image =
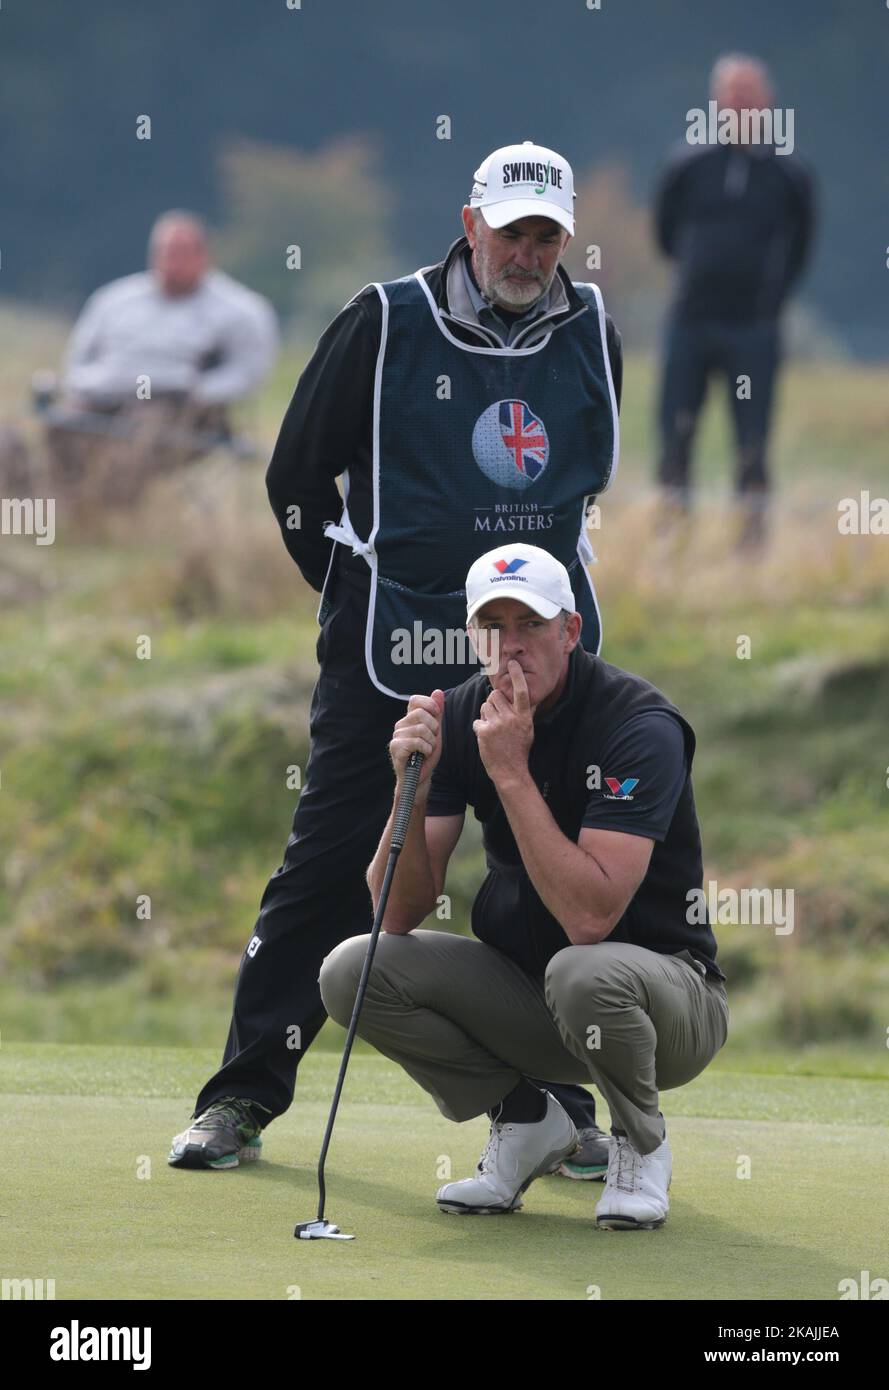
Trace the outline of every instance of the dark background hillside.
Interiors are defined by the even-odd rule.
[[[2,294],[73,312],[93,287],[141,265],[147,228],[158,210],[179,204],[199,210],[224,230],[234,214],[250,224],[250,179],[226,185],[223,155],[245,139],[256,162],[260,146],[285,147],[311,157],[335,138],[359,136],[375,185],[386,191],[373,217],[384,218],[391,263],[403,271],[439,258],[458,229],[457,215],[477,161],[497,145],[529,137],[564,151],[580,176],[608,163],[626,167],[628,197],[644,206],[666,151],[683,134],[686,109],[707,103],[707,71],[720,51],[737,48],[763,56],[776,75],[778,103],[795,108],[795,150],[815,168],[821,192],[821,220],[815,259],[804,289],[805,301],[830,331],[860,355],[885,356],[889,236],[889,170],[885,97],[889,57],[889,12],[884,5],[824,0],[746,0],[604,0],[598,12],[575,0],[536,5],[519,0],[416,5],[415,0],[304,0],[302,10],[289,10],[284,0],[157,0],[145,5],[131,0],[9,0],[0,14],[0,167],[3,183]],[[328,235],[319,216],[284,232],[302,245],[305,265]],[[346,219],[360,242],[363,196],[357,196]],[[312,204],[314,177],[292,190],[298,208]],[[437,140],[434,120],[445,113],[453,120],[451,140]],[[152,140],[136,141],[136,118],[152,116]],[[277,228],[271,225],[269,261],[279,255]]]

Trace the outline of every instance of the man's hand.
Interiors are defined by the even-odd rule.
[[[507,665],[512,684],[512,701],[500,691],[493,690],[480,709],[479,716],[473,724],[483,764],[495,785],[519,772],[527,771],[529,752],[534,740],[533,713],[529,693],[523,670],[517,661],[511,659]]]
[[[395,724],[389,751],[398,784],[402,781],[411,752],[418,751],[425,755],[417,785],[417,793],[427,789],[441,753],[441,723],[445,702],[444,692],[437,688],[431,696],[415,695],[409,698],[407,714]]]

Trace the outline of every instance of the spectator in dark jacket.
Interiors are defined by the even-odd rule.
[[[739,119],[736,143],[699,145],[684,143],[665,170],[655,200],[656,237],[661,251],[676,262],[675,294],[667,326],[659,415],[661,445],[658,472],[666,514],[687,513],[690,500],[690,465],[694,431],[712,373],[726,375],[737,450],[735,487],[742,514],[740,543],[755,544],[762,540],[769,483],[767,444],[775,379],[780,356],[779,318],[789,292],[800,276],[810,250],[813,221],[812,176],[790,151],[769,143],[742,143],[751,130]],[[719,111],[760,112],[773,106],[773,93],[767,70],[757,59],[727,54],[716,63],[711,77],[711,96]]]

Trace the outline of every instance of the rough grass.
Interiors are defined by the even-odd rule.
[[[52,548],[5,536],[0,551],[0,838],[11,847],[0,873],[1,956],[6,1037],[202,1042],[222,1041],[235,968],[265,883],[280,858],[298,792],[287,786],[287,767],[305,768],[308,703],[314,679],[317,595],[308,590],[286,553],[265,496],[262,464],[237,465],[216,456],[156,487],[131,517],[96,520],[95,532],[67,529],[62,515]],[[885,414],[881,369],[810,363],[787,371],[774,450],[779,487],[770,549],[754,562],[735,555],[725,507],[732,452],[723,414],[711,403],[700,432],[698,517],[689,535],[665,541],[655,533],[648,484],[653,465],[651,362],[628,355],[622,420],[623,458],[613,491],[604,497],[594,573],[603,610],[606,658],[653,679],[686,712],[698,734],[695,787],[705,847],[705,875],[722,885],[794,888],[797,928],[784,938],[763,927],[719,927],[741,1047],[783,1044],[793,1052],[829,1039],[845,1040],[872,1058],[885,1044],[887,762],[884,719],[889,691],[888,538],[839,536],[836,502],[861,486],[889,488],[880,430]],[[464,923],[482,870],[478,836],[469,826],[448,878],[457,929]],[[296,352],[284,358],[252,421],[269,448],[302,359]],[[31,366],[48,359],[57,327],[42,321],[27,332],[2,407],[11,416]],[[151,919],[137,916],[137,899],[151,896]],[[136,644],[151,638],[151,658],[139,660]],[[747,637],[751,658],[738,660],[738,642]]]

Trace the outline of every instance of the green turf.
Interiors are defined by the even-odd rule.
[[[449,1177],[469,1176],[487,1135],[484,1119],[454,1126],[394,1065],[370,1052],[354,1055],[328,1164],[328,1215],[358,1238],[352,1243],[297,1243],[292,1225],[315,1216],[315,1165],[338,1063],[337,1052],[315,1048],[301,1069],[297,1104],[265,1133],[263,1162],[227,1172],[182,1172],[166,1165],[170,1137],[184,1126],[195,1091],[218,1059],[209,1050],[5,1044],[0,1051],[7,1175],[0,1227],[0,1267],[8,1277],[53,1278],[60,1298],[239,1299],[587,1299],[595,1288],[603,1299],[836,1299],[841,1278],[888,1274],[883,1216],[888,1204],[889,1080],[856,1076],[774,1074],[763,1057],[744,1072],[728,1053],[690,1086],[662,1096],[675,1161],[670,1216],[662,1231],[641,1233],[598,1233],[591,1218],[602,1186],[547,1177],[531,1186],[522,1212],[503,1218],[445,1218],[434,1205],[434,1190]],[[743,1155],[750,1159],[750,1179],[736,1176]]]

